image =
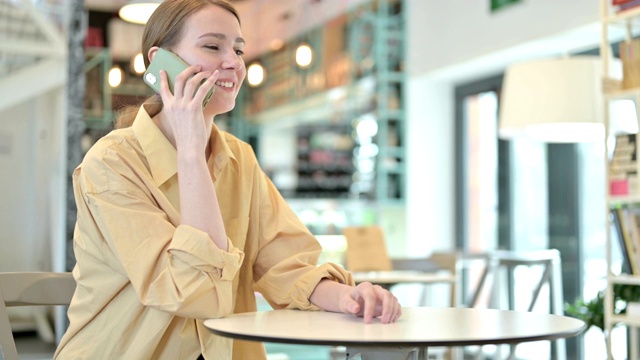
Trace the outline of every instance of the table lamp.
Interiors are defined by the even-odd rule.
[[[566,143],[604,140],[604,106],[602,92],[602,62],[598,56],[576,56],[562,58],[531,61],[513,64],[506,70],[501,96],[499,119],[499,137],[508,139],[512,138],[523,137],[545,142]]]

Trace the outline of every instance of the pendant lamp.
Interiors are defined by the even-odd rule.
[[[598,56],[576,56],[562,58],[531,61],[513,64],[506,71],[501,94],[499,120],[499,137],[509,139],[524,136],[538,141],[554,143],[567,143],[591,141],[602,141],[604,137],[604,106],[602,84],[602,62]]]
[[[129,0],[119,11],[119,16],[124,20],[132,23],[139,24],[146,24],[149,18],[162,1],[163,0]]]

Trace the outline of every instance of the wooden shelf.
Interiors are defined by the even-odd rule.
[[[634,195],[632,196],[609,196],[609,206],[612,207],[616,207],[625,205],[629,205],[640,204],[640,195]]]
[[[603,21],[607,24],[622,24],[630,22],[630,21],[637,22],[639,21],[640,13],[640,6],[635,7],[615,13],[611,13],[604,17]]]
[[[640,285],[640,276],[628,275],[611,275],[608,277],[608,281],[614,284]]]
[[[622,100],[626,99],[633,100],[640,99],[640,88],[635,88],[631,89],[623,89],[605,92],[604,97],[609,100]]]
[[[637,327],[640,327],[640,317],[631,317],[624,315],[611,315],[608,321],[609,321],[613,324],[619,323],[623,323],[626,325]]]

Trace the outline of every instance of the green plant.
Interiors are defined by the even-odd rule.
[[[600,291],[592,300],[586,302],[582,299],[577,299],[572,303],[565,303],[565,313],[570,316],[583,320],[586,324],[586,329],[588,329],[592,326],[595,326],[604,331],[604,291]]]
[[[572,303],[565,303],[565,314],[585,321],[588,330],[591,326],[595,326],[604,331],[604,301],[605,291],[601,290],[594,298],[589,301],[585,301],[582,299],[577,299]],[[633,302],[640,301],[640,286],[636,285],[620,284],[614,284],[614,314],[622,314],[626,313],[627,302]]]

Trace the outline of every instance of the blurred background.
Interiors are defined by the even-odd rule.
[[[216,124],[251,144],[267,174],[324,247],[323,260],[344,264],[345,243],[343,227],[380,225],[384,230],[386,246],[391,258],[424,258],[435,252],[485,253],[497,250],[520,251],[558,249],[562,256],[563,299],[592,298],[607,285],[606,158],[605,141],[549,141],[528,137],[502,136],[499,117],[504,94],[505,74],[512,65],[539,60],[591,55],[600,64],[601,44],[625,39],[625,27],[602,33],[601,6],[612,7],[608,0],[511,0],[449,1],[427,0],[235,0],[247,44],[244,59],[250,72],[233,111],[216,117]],[[141,80],[139,45],[144,25],[123,20],[118,13],[130,0],[0,0],[0,189],[0,271],[70,271],[74,263],[71,242],[75,213],[68,176],[89,147],[112,128],[114,116],[123,105],[139,103],[153,93]],[[601,359],[605,357],[603,332],[594,327],[582,336],[567,342],[568,359]],[[523,302],[530,294],[519,287],[534,275],[524,272],[509,280]],[[397,288],[397,294],[408,304],[415,303],[420,289],[408,285]],[[614,340],[616,352],[626,353],[626,328],[620,327]],[[604,110],[588,107],[599,100],[577,103],[593,114]],[[631,125],[622,121],[619,129],[638,128],[633,108]],[[612,265],[620,267],[621,256],[613,244]],[[537,359],[539,354],[523,348],[517,356]]]

